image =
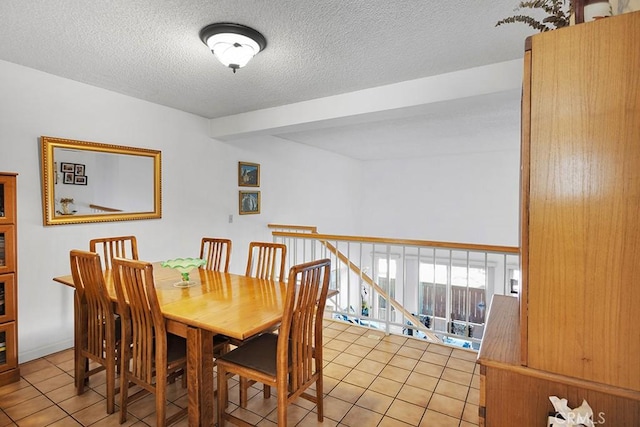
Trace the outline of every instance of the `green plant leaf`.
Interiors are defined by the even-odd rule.
[[[566,0],[530,0],[528,1],[520,1],[514,11],[517,12],[522,9],[540,9],[548,15],[540,20],[530,16],[519,14],[498,21],[495,26],[498,26],[509,23],[523,23],[541,32],[548,31],[557,28],[568,26],[572,8],[571,1],[567,11],[566,5]]]

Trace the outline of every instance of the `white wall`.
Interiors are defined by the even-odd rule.
[[[225,144],[207,137],[208,123],[203,118],[5,62],[0,63],[0,171],[18,172],[18,240],[19,360],[23,362],[72,346],[73,322],[72,291],[52,281],[52,277],[68,274],[68,252],[74,248],[87,248],[92,237],[133,234],[137,236],[141,258],[151,261],[196,255],[202,235],[230,237],[234,243],[231,265],[232,272],[243,272],[248,244],[250,240],[271,240],[266,223],[288,223],[318,226],[321,232],[463,241],[499,244],[516,244],[517,238],[517,176],[517,152],[453,157],[449,159],[426,158],[371,165],[273,137],[261,137]],[[43,227],[42,217],[39,139],[41,135],[162,150],[163,219]],[[237,161],[261,163],[261,187],[262,203],[260,215],[238,215]],[[461,178],[448,178],[446,183],[429,187],[420,182],[425,175],[438,180],[452,167],[459,167]],[[424,193],[418,204],[408,202],[416,192]],[[384,167],[384,173],[376,173],[372,167]],[[462,194],[452,199],[450,194]]]
[[[364,235],[425,240],[497,245],[518,246],[519,206],[519,146],[518,135],[514,135],[513,141],[506,141],[506,147],[500,151],[463,153],[414,159],[367,162],[363,167],[362,212],[360,233]]]
[[[19,360],[23,362],[72,346],[73,305],[72,291],[52,281],[52,277],[69,274],[67,253],[74,248],[87,248],[90,238],[101,236],[135,234],[138,240],[140,256],[149,261],[196,255],[202,235],[227,236],[235,240],[232,271],[241,272],[246,262],[246,245],[253,239],[272,239],[265,225],[269,222],[302,220],[309,223],[323,223],[328,230],[334,228],[326,213],[314,210],[315,195],[328,193],[312,188],[321,176],[342,204],[351,190],[347,185],[357,164],[323,152],[317,153],[277,141],[253,152],[253,146],[234,148],[207,137],[207,121],[203,118],[54,76],[0,60],[0,171],[18,172],[18,242]],[[43,227],[42,217],[39,137],[42,135],[162,150],[163,219]],[[237,160],[262,163],[263,214],[238,217]],[[344,165],[347,172],[334,178],[323,176],[322,171],[327,162]],[[289,166],[309,158],[316,159],[304,165]],[[228,214],[234,214],[234,223],[228,224]],[[292,192],[285,189],[291,187],[301,190]],[[299,206],[299,195],[306,200]],[[293,211],[300,206],[300,217]]]

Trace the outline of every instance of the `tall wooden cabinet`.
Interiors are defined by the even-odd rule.
[[[16,174],[0,172],[0,386],[11,382],[18,381],[20,376],[18,367],[17,330],[17,271],[16,230],[17,225],[16,204]]]
[[[522,178],[521,237],[522,285],[519,301],[500,299],[489,315],[486,335],[478,358],[481,368],[481,391],[480,414],[487,426],[545,426],[548,412],[554,409],[547,397],[554,395],[568,398],[570,407],[579,406],[584,398],[593,407],[597,424],[616,426],[640,425],[640,12],[634,12],[536,35],[527,40],[522,107]]]

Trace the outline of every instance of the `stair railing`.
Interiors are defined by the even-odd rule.
[[[484,326],[484,317],[493,294],[517,295],[519,264],[518,248],[512,247],[415,240],[321,234],[312,226],[269,224],[274,240],[288,245],[288,264],[292,265],[321,257],[332,257],[332,286],[340,291],[327,307],[331,316],[376,329],[384,329],[386,333],[403,333],[420,337],[430,341],[443,341],[478,349]]]

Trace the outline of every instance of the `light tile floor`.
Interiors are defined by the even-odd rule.
[[[396,426],[467,427],[478,426],[479,370],[475,363],[477,353],[402,336],[385,336],[381,332],[337,321],[325,320],[324,335],[324,360],[325,418],[322,424],[318,423],[314,404],[301,399],[288,408],[289,426],[328,426],[387,427]],[[84,395],[76,396],[73,381],[73,350],[69,349],[21,365],[21,381],[0,388],[0,426],[119,426],[117,411],[109,417],[106,413],[104,373],[93,376]],[[253,386],[246,410],[238,407],[237,380],[231,379],[229,410],[242,418],[259,426],[277,426],[275,392],[269,400],[263,400],[260,385]],[[130,406],[126,426],[155,426],[153,396],[148,396]],[[169,387],[169,413],[187,405],[186,392],[179,381]],[[187,419],[182,419],[176,426],[188,426]]]

